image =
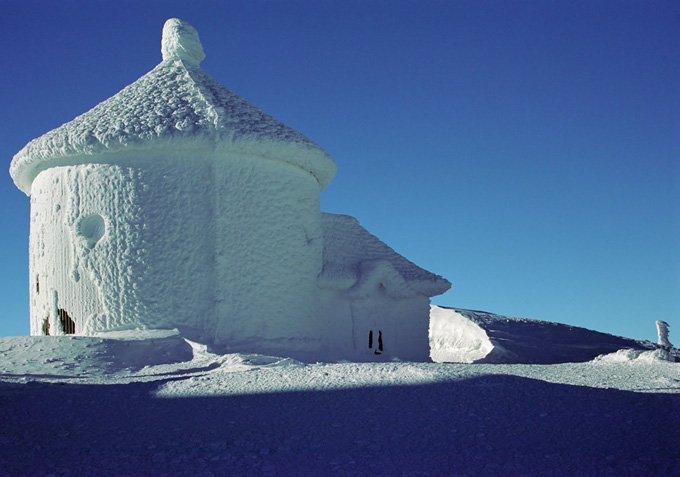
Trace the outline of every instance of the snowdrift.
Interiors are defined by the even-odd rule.
[[[505,363],[528,364],[549,364],[590,361],[599,356],[618,352],[638,354],[642,352],[660,349],[659,345],[649,342],[620,337],[583,328],[545,321],[507,317],[487,312],[440,307],[432,305],[431,309],[430,335],[431,357],[434,362],[468,363]],[[664,354],[660,351],[656,356],[665,356],[667,360],[673,361],[680,357],[677,349],[671,348]]]
[[[95,337],[73,336],[29,336],[0,338],[0,377],[14,376],[55,378],[64,377],[106,375],[123,371],[137,371],[150,366],[171,365],[191,361],[195,355],[190,343],[181,336],[177,330],[131,330],[123,332],[102,333]]]

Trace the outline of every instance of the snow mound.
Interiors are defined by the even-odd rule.
[[[447,309],[436,306],[431,306],[430,317],[430,356],[433,361],[440,362],[473,363],[486,357],[495,347],[484,330],[478,325],[454,310]]]
[[[131,331],[102,333],[94,337],[74,336],[43,336],[9,337],[0,339],[0,375],[5,377],[18,376],[68,377],[115,373],[122,370],[135,371],[149,366],[175,364],[192,360],[194,355],[191,345],[181,337],[177,330],[157,330],[151,331],[129,330]]]
[[[660,362],[675,362],[675,357],[667,350],[659,348],[659,349],[643,351],[644,350],[626,349],[622,349],[615,352],[599,356],[594,358],[593,362],[598,363],[621,363],[625,362],[638,363],[648,363],[648,364]]]
[[[657,350],[657,346],[650,342],[634,340],[582,328],[552,322],[508,317],[487,312],[431,306],[430,319],[430,335],[431,357],[435,362],[480,363],[551,364],[590,361],[600,355],[617,352],[622,349],[636,350],[641,352]]]

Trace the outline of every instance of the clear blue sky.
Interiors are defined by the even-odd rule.
[[[654,319],[671,323],[671,342],[680,343],[680,3],[676,1],[482,1],[127,1],[49,1],[3,0],[0,19],[1,73],[0,182],[0,336],[28,334],[28,269],[29,199],[14,186],[7,172],[12,156],[30,140],[70,120],[121,90],[160,63],[161,26],[168,17],[180,17],[197,27],[207,56],[201,66],[217,81],[315,141],[335,159],[339,173],[322,195],[322,210],[356,216],[366,228],[416,264],[448,278],[454,287],[433,303],[571,324],[640,339],[656,339]]]

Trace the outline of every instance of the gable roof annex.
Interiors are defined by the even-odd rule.
[[[320,288],[344,290],[353,298],[359,299],[369,297],[379,285],[383,285],[388,295],[396,299],[422,295],[430,297],[446,292],[451,286],[449,281],[416,265],[395,251],[359,224],[358,220],[351,216],[322,213],[322,227],[324,239],[323,268],[318,278]]]
[[[41,171],[54,166],[98,162],[95,156],[107,153],[149,149],[200,150],[222,153],[233,153],[284,161],[310,172],[318,180],[321,190],[328,185],[336,172],[336,164],[326,152],[303,135],[269,115],[218,83],[202,70],[199,65],[204,56],[197,32],[191,25],[178,19],[169,19],[164,28],[162,45],[163,61],[154,69],[115,95],[67,123],[31,141],[14,156],[9,171],[16,185],[26,194],[30,194],[32,181]]]

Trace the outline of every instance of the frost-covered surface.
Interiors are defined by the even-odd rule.
[[[369,296],[378,284],[382,284],[390,296],[396,299],[411,297],[418,294],[430,297],[444,293],[452,286],[447,280],[419,267],[397,253],[386,244],[363,228],[355,218],[349,216],[324,213],[321,218],[324,237],[323,270],[319,278],[319,285],[323,288],[347,290],[350,295],[357,298]]]
[[[680,364],[657,359],[605,360],[575,364],[535,365],[388,363],[304,364],[291,359],[242,354],[212,355],[203,346],[181,340],[175,331],[139,338],[129,332],[96,337],[36,337],[0,338],[0,419],[2,423],[0,465],[5,475],[273,475],[449,475],[472,476],[501,475],[678,475],[680,465],[677,443],[680,436]]]
[[[336,171],[335,163],[321,148],[299,133],[270,116],[213,80],[198,65],[198,35],[191,26],[172,18],[164,29],[163,54],[165,60],[150,72],[112,97],[71,121],[31,141],[15,155],[10,167],[10,173],[19,189],[30,195],[33,180],[41,171],[53,166],[112,161],[116,158],[107,154],[112,152],[150,150],[191,150],[234,153],[287,162],[306,170],[314,176],[322,189],[330,183]]]
[[[431,357],[436,362],[549,364],[588,361],[600,355],[614,353],[622,349],[627,349],[633,352],[652,351],[657,350],[658,346],[650,342],[630,339],[586,329],[552,322],[507,317],[486,312],[431,306],[430,336]],[[665,352],[669,359],[680,359],[680,350],[674,349]]]
[[[211,340],[229,343],[235,351],[273,352],[316,349],[322,331],[316,318],[316,279],[322,267],[322,244],[317,182],[308,174],[285,163],[236,157],[215,163],[212,156],[165,154],[142,162],[117,165],[92,164],[49,168],[36,178],[31,206],[30,267],[31,283],[31,334],[44,334],[44,322],[49,320],[49,334],[59,334],[58,310],[64,310],[74,322],[76,335],[114,329],[183,327],[202,331]],[[272,308],[259,306],[262,300]]]

